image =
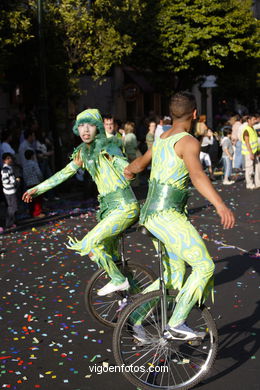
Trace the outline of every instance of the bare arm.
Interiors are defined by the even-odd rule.
[[[176,144],[175,149],[176,152],[179,157],[182,158],[189,172],[191,180],[197,190],[215,206],[217,212],[221,218],[221,222],[225,228],[232,228],[235,222],[235,218],[231,210],[227,208],[222,199],[214,188],[206,174],[204,172],[201,164],[199,158],[200,147],[200,143],[194,138],[188,137],[184,137]]]
[[[250,158],[252,160],[254,160],[254,156],[255,157],[252,151],[251,146],[249,140],[249,134],[247,130],[246,130],[243,135],[244,140],[247,148],[249,152]]]
[[[139,157],[136,159],[130,164],[125,168],[124,173],[125,177],[129,180],[133,178],[135,174],[136,174],[143,171],[150,163],[152,158],[152,151],[150,148],[144,155]]]

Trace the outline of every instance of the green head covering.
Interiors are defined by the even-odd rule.
[[[107,138],[105,132],[102,119],[99,110],[95,109],[88,109],[84,111],[77,115],[75,125],[74,123],[73,130],[74,134],[79,135],[78,126],[83,123],[88,123],[96,126],[98,132],[95,138],[89,148],[84,142],[79,145],[72,153],[71,158],[74,159],[78,154],[79,151],[83,160],[83,165],[89,172],[94,179],[97,166],[97,162],[101,151],[106,151],[109,155],[113,156],[117,156],[124,157],[120,148],[122,147],[122,142],[115,137]]]
[[[97,126],[96,127],[98,131],[101,136],[105,136],[105,131],[102,118],[98,109],[87,109],[77,115],[75,125],[74,123],[73,130],[74,134],[79,135],[78,128],[79,125],[84,123],[88,123],[92,125]]]

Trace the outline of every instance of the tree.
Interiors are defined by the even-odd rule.
[[[259,21],[254,18],[252,12],[252,0],[153,0],[147,5],[149,17],[148,23],[142,23],[139,27],[139,31],[135,34],[136,45],[131,57],[132,62],[136,59],[141,63],[143,68],[149,68],[155,72],[161,72],[169,81],[169,75],[179,75],[181,79],[186,77],[195,79],[196,75],[215,72],[219,69],[223,69],[229,61],[236,62],[254,58],[258,59],[260,55],[259,39],[260,35],[259,28]],[[151,54],[142,56],[141,49],[146,54]],[[156,38],[151,40],[150,37]]]
[[[6,50],[11,47],[15,47],[28,40],[32,38],[30,31],[31,27],[31,21],[27,13],[28,9],[24,3],[17,0],[11,2],[7,0],[2,0],[0,7],[0,50]]]
[[[259,24],[253,17],[251,9],[252,2],[248,0],[197,0],[193,1],[187,0],[178,0],[174,2],[167,0],[161,0],[161,9],[158,17],[161,30],[160,39],[163,49],[162,55],[169,69],[173,69],[178,71],[192,67],[199,61],[207,64],[210,66],[223,67],[227,57],[254,56],[260,54],[259,45],[256,53],[256,49],[259,37]]]
[[[64,49],[66,64],[70,82],[74,87],[79,77],[87,73],[92,74],[94,78],[98,79],[106,76],[114,64],[121,64],[124,58],[128,56],[133,49],[134,43],[131,38],[131,35],[119,30],[123,20],[127,20],[136,19],[141,16],[141,11],[142,7],[141,0],[122,1],[116,0],[96,0],[90,7],[88,2],[80,0],[60,0],[57,8],[57,1],[50,0],[46,2],[47,29],[52,35],[52,28],[54,27],[56,37]]]

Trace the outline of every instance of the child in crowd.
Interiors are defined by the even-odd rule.
[[[13,157],[11,153],[5,153],[2,155],[3,165],[1,172],[1,177],[2,181],[3,191],[7,204],[7,211],[5,223],[6,228],[16,227],[15,222],[15,214],[17,210],[16,184],[17,181],[21,179],[17,178],[16,180],[13,170],[12,166],[13,162]],[[0,233],[2,233],[4,229],[0,226]]]

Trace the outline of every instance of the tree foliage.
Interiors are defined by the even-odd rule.
[[[159,26],[160,34],[158,42],[160,47],[159,52],[164,64],[168,70],[172,70],[176,72],[194,68],[201,64],[205,64],[211,67],[223,68],[227,59],[246,57],[259,57],[260,53],[259,44],[259,22],[253,17],[251,7],[253,2],[249,0],[180,0],[173,1],[168,0],[160,0],[160,8],[158,14],[157,21]]]
[[[66,52],[67,56],[68,71],[71,77],[74,75],[79,76],[90,72],[96,78],[100,78],[106,75],[114,64],[121,64],[126,57],[130,54],[133,49],[134,43],[130,35],[119,28],[123,20],[137,20],[141,15],[140,11],[142,8],[141,0],[130,0],[126,1],[112,0],[96,0],[90,7],[90,3],[80,0],[61,0],[58,8],[57,1],[50,0],[46,2],[46,15],[56,30],[56,34],[62,37],[62,44]]]
[[[166,80],[177,74],[181,77],[194,76],[210,71],[214,72],[225,67],[228,62],[259,58],[259,22],[252,16],[252,0],[77,0],[42,0],[43,7],[47,78],[50,87],[54,93],[63,92],[66,84],[68,92],[74,88],[80,76],[91,73],[98,80],[107,75],[114,65],[127,64],[133,65],[142,70],[151,70],[155,74],[163,74]],[[0,50],[13,54],[11,63],[16,64],[20,61],[23,65],[23,74],[27,71],[38,73],[39,69],[37,26],[37,0],[12,1],[1,0],[0,11]],[[2,55],[1,64],[6,63],[8,56]]]
[[[28,4],[18,1],[12,1],[2,0],[0,7],[0,51],[7,49],[11,47],[15,47],[32,38],[33,36],[30,31],[32,23],[30,18],[28,15]]]

